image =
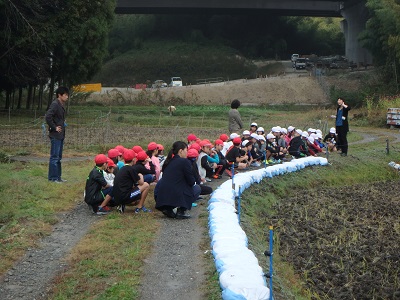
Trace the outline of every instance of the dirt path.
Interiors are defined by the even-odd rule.
[[[0,279],[0,291],[1,299],[16,299],[20,300],[29,299],[41,299],[45,297],[51,282],[55,275],[66,267],[64,258],[69,252],[87,232],[92,224],[98,219],[98,216],[91,214],[86,204],[82,202],[72,210],[59,215],[60,221],[54,226],[52,234],[44,238],[37,249],[29,249],[21,260]]]
[[[153,251],[149,257],[145,260],[146,264],[143,273],[140,299],[145,300],[161,299],[166,300],[187,300],[185,299],[197,300],[204,299],[202,288],[205,282],[204,257],[200,247],[204,232],[206,230],[200,222],[199,215],[206,210],[206,202],[204,201],[199,206],[192,209],[191,214],[192,218],[187,220],[179,220],[163,217],[160,221],[161,226],[159,235],[154,242]]]

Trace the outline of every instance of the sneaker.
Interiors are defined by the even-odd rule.
[[[61,178],[57,180],[60,182],[67,182],[67,180]]]
[[[148,209],[144,206],[140,208],[136,208],[134,211],[135,213],[139,213],[140,211],[147,212],[153,212],[149,209]]]
[[[250,165],[253,167],[260,167],[260,163],[256,162],[254,162]]]
[[[206,177],[205,178],[206,182],[211,182],[212,180],[210,178]]]
[[[125,205],[122,204],[122,205],[117,206],[117,209],[121,214],[124,213],[125,209]]]
[[[109,213],[110,212],[110,208],[109,208],[106,206],[103,207],[99,206],[98,207],[96,214],[99,215],[105,215]]]
[[[176,218],[179,219],[187,219],[191,218],[190,214],[186,211],[188,210],[178,209],[177,211]]]
[[[163,214],[170,218],[176,218],[176,213],[171,209],[166,209],[162,211]]]
[[[192,203],[192,207],[197,207],[199,205],[196,203]]]

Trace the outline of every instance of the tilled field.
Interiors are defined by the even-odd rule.
[[[304,278],[308,289],[315,294],[317,299],[400,299],[400,187],[399,182],[381,182],[373,184],[352,186],[333,189],[321,187],[318,191],[302,191],[282,201],[275,207],[276,215],[271,217],[277,222],[275,231],[278,236],[280,255],[294,266],[295,270]]]

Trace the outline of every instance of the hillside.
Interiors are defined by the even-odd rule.
[[[239,99],[243,104],[254,105],[295,104],[299,105],[322,104],[324,105],[328,103],[327,97],[315,79],[307,75],[307,72],[300,75],[296,74],[288,74],[279,76],[248,80],[245,79],[233,81],[204,85],[189,86],[158,89],[136,90],[132,88],[103,88],[102,93],[94,93],[86,100],[89,102],[98,102],[105,105],[116,104],[146,104],[144,101],[150,101],[147,104],[166,104],[170,105],[185,104],[195,104],[199,105],[218,104],[228,104],[234,99]]]

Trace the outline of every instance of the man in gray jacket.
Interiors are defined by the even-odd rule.
[[[66,87],[59,87],[56,91],[56,97],[51,104],[46,114],[45,118],[49,128],[49,136],[51,143],[49,166],[48,179],[49,181],[59,183],[67,181],[61,178],[62,171],[61,163],[65,133],[65,104],[68,99],[69,95],[69,89]]]

